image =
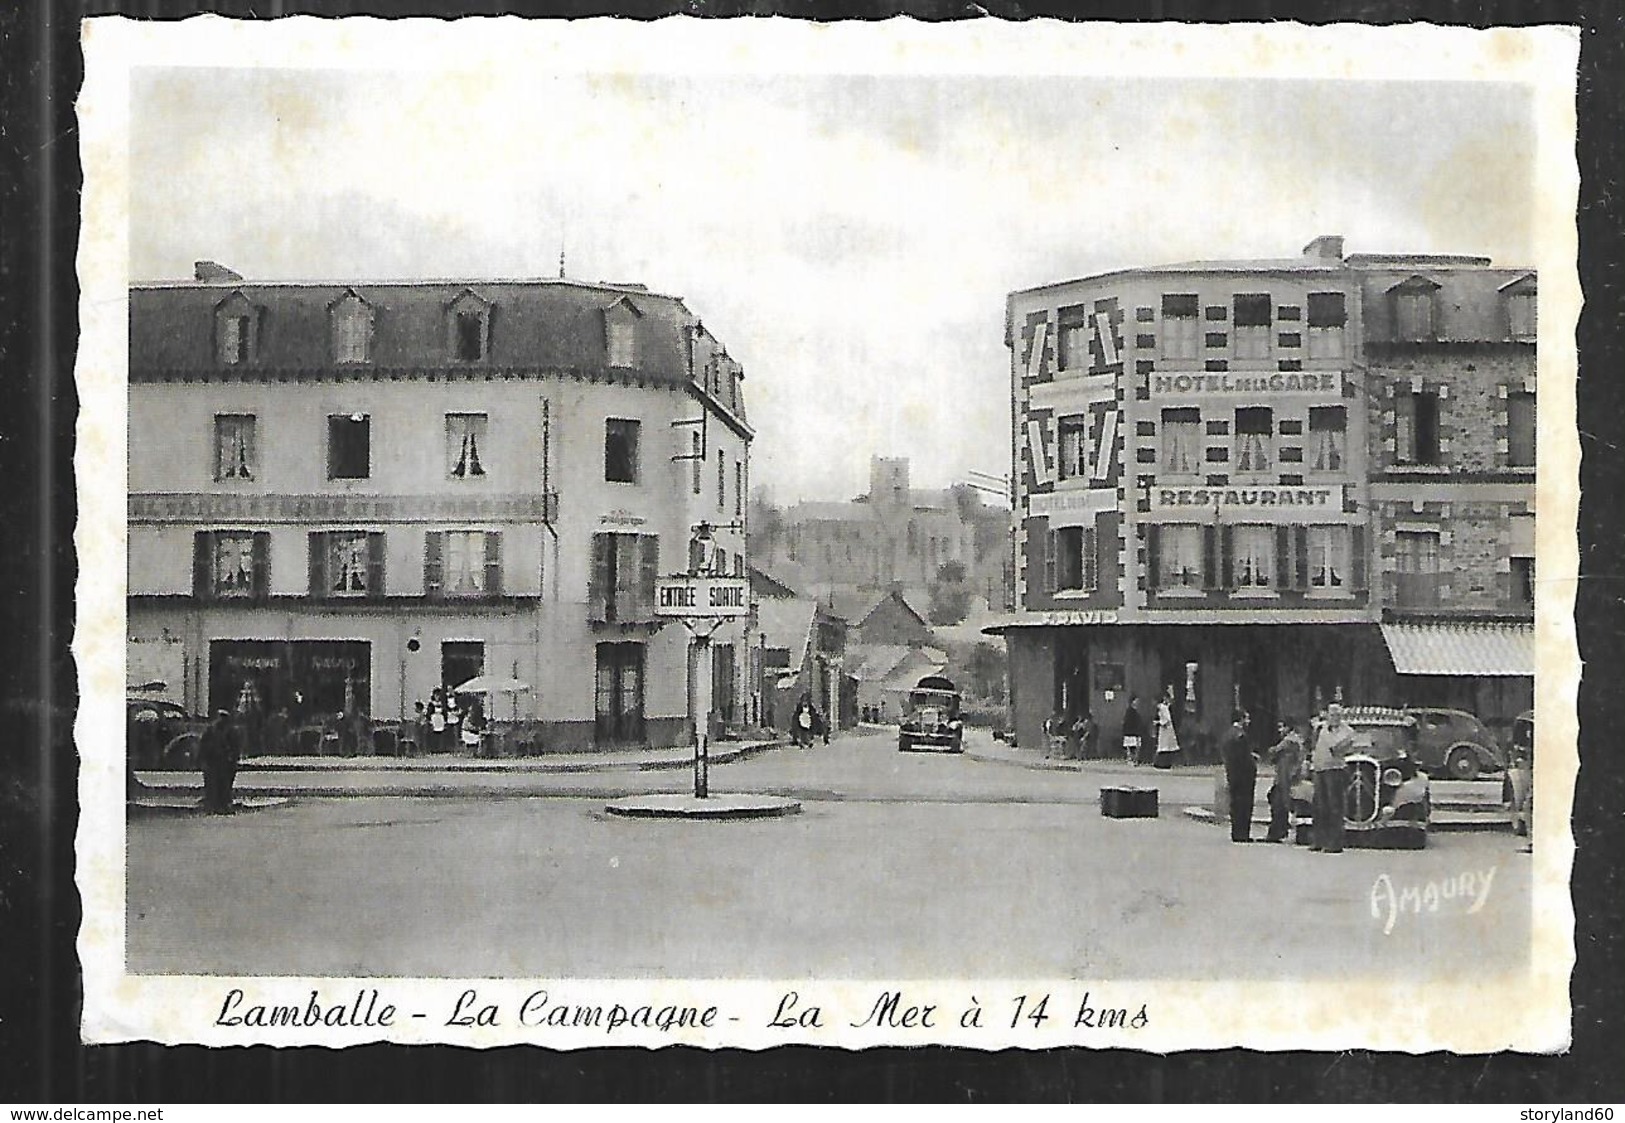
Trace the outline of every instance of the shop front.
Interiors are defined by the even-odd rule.
[[[236,711],[248,697],[262,715],[284,711],[295,724],[343,714],[369,716],[371,709],[371,643],[357,640],[215,640],[209,643],[208,686],[208,710]]]

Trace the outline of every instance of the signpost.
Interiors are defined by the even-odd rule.
[[[748,616],[750,603],[748,578],[714,575],[715,553],[711,524],[701,522],[696,528],[690,556],[695,559],[694,573],[656,579],[655,616],[680,621],[693,637],[695,653],[696,729],[694,772],[695,798],[708,799],[708,745],[712,695],[711,636],[724,622]]]

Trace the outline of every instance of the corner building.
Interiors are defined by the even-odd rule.
[[[1410,497],[1408,474],[1372,478],[1399,421],[1382,406],[1384,385],[1455,379],[1458,354],[1381,348],[1385,374],[1374,378],[1367,364],[1368,305],[1393,299],[1372,259],[1344,258],[1341,237],[1322,237],[1295,258],[1199,262],[1122,271],[1015,292],[1008,298],[1006,341],[1011,353],[1018,611],[1002,627],[1009,642],[1013,714],[1020,744],[1039,745],[1046,716],[1090,710],[1101,724],[1103,750],[1114,750],[1131,693],[1149,720],[1158,697],[1171,688],[1182,747],[1197,760],[1207,757],[1238,703],[1267,731],[1280,716],[1304,716],[1333,697],[1362,702],[1424,702],[1392,663],[1382,625],[1398,562],[1385,513]],[[1500,356],[1533,381],[1532,348]],[[1475,346],[1500,353],[1509,342],[1506,329]],[[1469,394],[1484,412],[1498,399],[1493,388]],[[1432,513],[1445,522],[1464,514],[1459,506]],[[1432,259],[1447,273],[1459,259]],[[1437,479],[1453,496],[1458,481]],[[1389,508],[1374,508],[1373,487]]]
[[[266,711],[286,708],[297,725],[349,712],[387,721],[411,716],[414,701],[480,674],[522,680],[532,690],[492,700],[490,717],[520,719],[532,751],[684,742],[693,734],[695,675],[687,632],[654,619],[654,578],[686,570],[693,524],[714,523],[723,572],[745,574],[750,429],[745,420],[741,368],[680,300],[637,287],[558,280],[377,283],[253,283],[204,262],[196,282],[134,286],[130,293],[128,650],[131,682],[154,677],[193,712],[232,705],[247,682]],[[714,712],[723,723],[743,719],[750,695],[748,622],[726,624],[713,638]]]

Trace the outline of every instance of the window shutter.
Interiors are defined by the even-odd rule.
[[[424,546],[424,592],[427,597],[437,597],[442,593],[444,581],[443,555],[444,551],[444,532],[436,531],[429,531],[425,533]]]
[[[1308,527],[1304,526],[1293,527],[1295,571],[1295,587],[1301,590],[1307,590],[1309,583],[1309,573]]]
[[[608,619],[607,612],[609,593],[611,551],[614,545],[614,536],[603,533],[595,533],[592,538],[588,588],[588,619],[594,622],[603,622]]]
[[[1203,525],[1203,586],[1211,590],[1220,586],[1220,568],[1218,562],[1218,527],[1211,525]]]
[[[1150,524],[1145,527],[1146,537],[1146,567],[1144,586],[1148,591],[1160,588],[1160,525]]]
[[[501,533],[496,531],[488,531],[484,537],[485,588],[487,595],[493,596],[500,595],[502,590]]]
[[[199,531],[194,536],[193,596],[199,600],[212,600],[213,586],[212,574],[213,550],[213,532]]]
[[[1286,590],[1293,587],[1294,568],[1292,564],[1291,549],[1291,537],[1293,528],[1285,525],[1276,526],[1276,591]]]
[[[1222,572],[1221,588],[1228,591],[1235,587],[1234,570],[1233,537],[1234,539],[1233,527],[1226,525],[1219,527],[1218,548]]]
[[[309,595],[313,598],[325,598],[328,594],[326,536],[325,532],[312,532],[308,534],[309,548]]]
[[[252,596],[258,600],[265,600],[269,594],[269,542],[270,536],[268,532],[261,531],[253,533],[251,558],[252,564]]]
[[[1085,527],[1083,534],[1083,589],[1092,593],[1098,586],[1098,558],[1097,549],[1098,541],[1095,527]]]
[[[1044,580],[1043,591],[1047,594],[1053,594],[1057,587],[1057,559],[1058,543],[1056,533],[1047,528],[1041,539],[1043,554],[1043,566]]]
[[[654,535],[645,535],[638,538],[641,555],[637,591],[638,619],[652,618],[655,604],[655,588],[659,570],[659,538]]]
[[[1368,585],[1367,570],[1367,560],[1365,550],[1365,527],[1355,525],[1351,530],[1350,561],[1352,572],[1352,586],[1355,591],[1365,591]]]
[[[367,590],[366,595],[368,599],[382,599],[385,593],[385,534],[381,532],[372,532],[367,535]]]

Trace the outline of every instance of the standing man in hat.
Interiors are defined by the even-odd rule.
[[[203,808],[211,814],[229,814],[233,806],[232,790],[238,762],[238,739],[227,710],[219,709],[201,734],[199,741],[199,760],[204,782]]]
[[[1325,721],[1315,735],[1311,764],[1314,780],[1314,821],[1312,850],[1330,853],[1341,853],[1344,845],[1344,812],[1347,792],[1346,755],[1354,745],[1355,733],[1345,720],[1343,706],[1334,702],[1327,707]]]

